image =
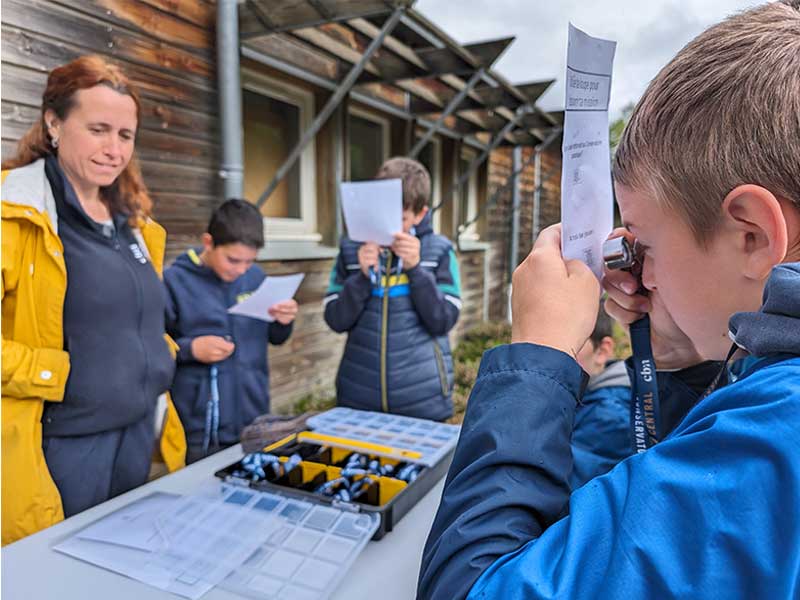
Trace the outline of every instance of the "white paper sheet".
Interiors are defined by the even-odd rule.
[[[589,266],[598,278],[602,276],[602,244],[613,227],[613,198],[610,164],[608,108],[616,42],[591,37],[570,24],[566,76],[565,120],[563,138],[562,188],[561,205],[562,227],[562,253],[565,258],[582,260]]]
[[[382,246],[391,246],[394,234],[402,231],[402,180],[397,179],[355,182],[344,182],[340,184],[343,212],[349,238],[359,242],[374,242]]]
[[[228,309],[229,313],[245,316],[270,322],[275,320],[268,314],[268,309],[277,303],[293,298],[304,278],[304,273],[282,276],[268,276],[251,296]]]

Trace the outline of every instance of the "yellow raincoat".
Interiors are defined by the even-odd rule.
[[[2,545],[7,544],[57,523],[64,518],[60,496],[47,468],[43,455],[41,420],[45,401],[62,402],[70,367],[69,354],[63,350],[63,306],[67,284],[62,244],[57,234],[57,219],[54,199],[41,159],[27,166],[2,172],[2,366]],[[171,472],[185,465],[185,436],[175,408],[167,396],[164,411],[158,415],[160,457]],[[157,272],[162,273],[166,231],[151,219],[141,224],[139,231]],[[167,338],[173,350],[175,344]]]

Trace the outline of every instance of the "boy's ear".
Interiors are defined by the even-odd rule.
[[[414,226],[418,226],[427,214],[429,210],[429,206],[424,206],[422,210],[418,213],[415,214],[414,221]]]
[[[602,361],[603,365],[613,358],[615,349],[615,342],[613,338],[609,336],[604,336],[595,351],[595,353]]]
[[[737,187],[728,194],[723,202],[722,209],[723,218],[727,220],[736,238],[737,250],[743,254],[743,274],[750,279],[763,280],[768,276],[772,268],[784,260],[788,249],[788,230],[787,223],[780,201],[767,189],[757,185],[745,184]]]
[[[202,234],[201,238],[204,249],[209,251],[213,250],[214,246],[213,239],[211,235],[207,232]]]

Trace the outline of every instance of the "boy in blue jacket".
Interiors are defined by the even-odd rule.
[[[570,478],[571,489],[576,489],[591,479],[608,471],[619,462],[633,453],[633,446],[630,433],[631,388],[629,375],[624,361],[614,360],[615,342],[612,329],[612,321],[601,306],[598,312],[596,325],[591,335],[577,354],[576,361],[589,376],[585,392],[576,411],[571,441],[573,458],[573,468]]]
[[[187,464],[196,461],[220,449],[237,443],[242,429],[257,416],[269,412],[269,376],[267,356],[268,343],[279,345],[289,338],[298,308],[295,300],[284,301],[269,308],[269,314],[275,321],[268,322],[228,313],[228,309],[255,291],[265,278],[264,271],[254,263],[257,252],[264,244],[262,217],[255,206],[245,200],[233,199],[225,202],[214,211],[207,230],[202,236],[203,248],[190,250],[177,258],[163,275],[168,294],[166,322],[167,331],[178,344],[177,367],[171,393],[187,436]]]
[[[332,272],[325,302],[325,320],[334,331],[349,333],[336,381],[338,405],[360,409],[387,412],[442,421],[452,416],[453,367],[448,334],[457,321],[461,307],[458,265],[452,245],[445,237],[433,233],[428,207],[431,187],[429,174],[423,165],[409,158],[391,158],[378,170],[377,179],[401,179],[403,191],[403,230],[397,233],[390,248],[380,249],[376,243],[358,243],[344,237]]]
[[[800,168],[800,0],[781,0],[733,16],[694,39],[655,77],[636,108],[614,158],[615,185],[623,223],[644,249],[642,282],[651,295],[637,295],[638,282],[628,272],[605,275],[608,314],[628,324],[648,312],[662,405],[676,402],[671,392],[690,389],[661,385],[706,359],[725,360],[731,351],[756,358],[734,384],[710,386],[668,436],[570,494],[570,431],[586,376],[573,357],[593,329],[599,285],[585,264],[561,258],[559,225],[543,231],[528,258],[514,273],[512,344],[489,351],[483,358],[439,509],[423,555],[419,598],[796,598],[800,593],[800,453],[797,449],[800,426]]]

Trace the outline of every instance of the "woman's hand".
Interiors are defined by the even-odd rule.
[[[293,298],[292,299],[275,304],[268,309],[269,315],[282,325],[287,325],[294,321],[298,312],[298,304]]]
[[[564,260],[561,253],[561,225],[557,224],[544,229],[540,234],[531,253],[515,271],[513,277],[512,310],[512,343],[527,342],[551,347],[562,351],[574,357],[592,333],[597,318],[600,287],[596,277],[585,264],[577,260]]]
[[[229,357],[233,352],[235,348],[234,343],[219,336],[208,335],[195,337],[191,343],[191,351],[192,355],[197,361],[208,364],[219,362]]]

